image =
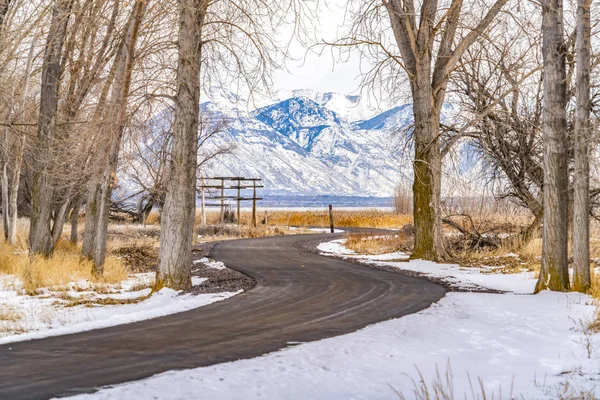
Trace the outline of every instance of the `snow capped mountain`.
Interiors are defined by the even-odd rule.
[[[254,114],[255,118],[287,136],[309,151],[317,139],[322,138],[322,131],[333,126],[338,126],[342,124],[342,121],[337,114],[330,110],[305,97],[292,98],[258,110]]]
[[[413,116],[412,105],[401,105],[403,106],[398,106],[379,114],[367,120],[361,121],[356,123],[357,129],[368,130],[382,130],[388,132],[393,132],[401,128],[409,126],[413,120]]]
[[[249,113],[231,108],[227,110],[211,101],[201,104],[201,112],[204,119],[216,124],[226,121],[225,129],[209,141],[203,150],[207,154],[217,148],[233,144],[236,148],[230,153],[214,159],[205,168],[206,175],[231,175],[261,177],[265,185],[264,194],[285,195],[392,196],[396,185],[407,175],[410,164],[401,162],[396,153],[394,133],[399,130],[394,121],[405,126],[411,122],[407,106],[397,108],[366,121],[352,123],[336,112],[308,97],[302,96],[287,99]],[[344,97],[337,94],[312,95],[322,100]]]
[[[377,107],[370,105],[367,101],[361,100],[360,96],[356,95],[350,95],[332,92],[326,92],[326,93],[303,89],[283,92],[279,93],[279,100],[297,97],[302,97],[307,98],[328,109],[334,112],[343,119],[351,122],[364,120],[373,117],[381,111]]]

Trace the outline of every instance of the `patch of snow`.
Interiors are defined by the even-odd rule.
[[[197,260],[196,260],[192,263],[197,264],[202,264],[209,268],[220,270],[226,269],[226,267],[224,263],[219,261],[217,261],[204,257],[204,258]]]
[[[534,291],[537,280],[533,272],[525,272],[510,274],[502,274],[494,273],[495,267],[462,267],[456,264],[442,264],[421,260],[409,260],[409,254],[398,252],[379,255],[359,255],[344,246],[346,239],[339,239],[333,241],[321,243],[317,248],[323,255],[335,256],[354,259],[368,265],[395,267],[401,270],[414,272],[440,280],[452,287],[467,290],[475,290],[483,288],[493,290],[520,293],[530,293]]]
[[[345,399],[398,399],[398,392],[415,399],[414,386],[420,383],[420,373],[426,383],[431,384],[438,371],[444,381],[450,364],[454,397],[461,398],[471,394],[471,388],[479,395],[479,377],[489,398],[556,399],[566,381],[573,388],[590,391],[592,398],[597,398],[600,393],[600,335],[585,337],[580,326],[593,318],[596,310],[589,296],[576,293],[544,292],[534,296],[473,293],[449,293],[436,304],[421,312],[370,326],[356,332],[315,342],[299,344],[264,356],[201,368],[163,373],[148,379],[107,388],[93,394],[79,395],[77,399],[151,398],[170,399]],[[594,351],[589,359],[585,344],[589,340]],[[291,336],[287,342],[296,344]]]
[[[333,255],[355,255],[356,252],[345,247],[344,244],[346,241],[346,239],[338,239],[332,241],[320,243],[317,248],[322,254]]]
[[[307,231],[313,233],[330,233],[330,228],[318,228],[312,227],[314,228],[306,227],[289,227],[288,229],[291,231],[299,231],[297,230],[303,231]],[[346,231],[342,229],[334,229],[334,233],[342,233]]]
[[[12,276],[0,275],[0,307],[17,312],[20,318],[16,322],[18,329],[27,333],[14,334],[0,321],[0,332],[4,331],[11,336],[0,337],[0,344],[68,334],[130,323],[182,312],[226,299],[241,292],[227,292],[215,294],[184,294],[180,291],[165,288],[151,295],[151,289],[131,290],[137,285],[142,285],[153,281],[153,274],[135,274],[121,283],[121,288],[118,292],[107,294],[96,294],[90,290],[86,291],[85,281],[71,284],[79,290],[69,290],[65,293],[72,298],[84,298],[88,295],[93,295],[97,299],[135,300],[140,298],[140,302],[130,304],[112,305],[90,307],[83,305],[64,307],[60,304],[65,302],[58,293],[47,290],[40,296],[19,295],[18,284]],[[208,279],[193,277],[192,282],[195,287]]]

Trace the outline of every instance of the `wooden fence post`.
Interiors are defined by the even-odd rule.
[[[257,226],[257,218],[256,214],[257,210],[257,193],[256,188],[257,190],[256,180],[254,180],[253,183],[253,195],[252,214],[252,224],[255,229]]]
[[[224,222],[224,197],[225,183],[225,179],[221,179],[221,190],[220,209],[220,223],[223,224]]]
[[[334,226],[333,213],[333,209],[331,203],[329,206],[329,214],[330,228],[330,232],[333,233],[334,233]]]
[[[207,221],[206,220],[206,215],[205,194],[205,183],[203,175],[201,178],[201,211],[202,225],[205,226]]]
[[[238,183],[237,190],[237,226],[239,230],[240,224],[241,212],[240,208],[241,204],[241,180],[238,180],[237,183]]]

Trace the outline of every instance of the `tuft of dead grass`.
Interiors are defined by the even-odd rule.
[[[134,272],[142,272],[155,271],[158,263],[159,255],[159,249],[153,245],[149,244],[143,244],[139,245],[134,243],[135,244],[122,246],[111,251],[111,254],[120,259],[128,268]]]
[[[0,304],[0,337],[13,334],[22,333],[26,331],[25,326],[23,322],[25,316],[19,309],[14,306],[10,304]]]
[[[349,249],[361,254],[375,255],[391,253],[402,251],[403,252],[408,252],[410,248],[411,238],[407,238],[404,234],[400,234],[380,235],[376,236],[365,234],[352,234],[346,235],[346,241],[345,246]]]
[[[81,296],[71,296],[65,293],[56,296],[63,301],[57,304],[63,307],[74,307],[81,306],[90,308],[94,307],[120,305],[137,304],[149,298],[150,294],[149,295],[132,298],[128,298],[122,299],[111,297]]]
[[[7,322],[16,322],[20,321],[23,317],[23,315],[17,308],[12,305],[8,304],[0,304],[0,321]]]

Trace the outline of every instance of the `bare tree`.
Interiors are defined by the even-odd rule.
[[[383,74],[386,66],[399,67],[409,79],[413,102],[414,126],[413,132],[414,144],[414,153],[413,209],[415,229],[415,243],[412,257],[438,261],[448,257],[443,236],[441,209],[442,150],[440,138],[440,117],[450,76],[464,53],[482,34],[501,10],[507,0],[496,0],[481,19],[471,29],[467,28],[463,7],[463,0],[453,0],[445,7],[436,0],[424,0],[417,5],[411,0],[386,0],[381,3],[368,1],[354,13],[353,27],[349,34],[330,45],[346,48],[351,47],[368,48],[383,54],[383,60],[377,63],[370,72],[374,75],[368,83],[372,84],[379,80],[395,80],[399,77],[394,73]],[[386,23],[380,14],[382,9],[386,10],[394,37],[393,46],[386,44],[383,31]],[[387,87],[394,87],[393,83]]]
[[[49,158],[45,153],[52,151],[55,133],[60,81],[62,72],[61,57],[66,35],[68,21],[70,16],[73,0],[56,0],[46,46],[42,76],[42,87],[41,92],[37,142],[37,153],[39,157],[35,167],[32,195],[32,206],[31,223],[29,237],[29,245],[32,252],[48,255],[52,253],[54,247],[51,224],[52,202],[47,200],[52,198],[53,192],[51,185]]]
[[[533,236],[540,224],[542,216],[543,165],[542,142],[540,133],[542,116],[541,47],[541,34],[535,27],[535,9],[526,8],[519,12],[513,12],[507,19],[498,19],[488,34],[466,52],[453,78],[451,95],[465,117],[467,123],[451,120],[442,125],[442,129],[452,131],[449,140],[454,141],[460,138],[468,138],[467,149],[479,160],[494,194],[500,199],[508,199],[520,206],[531,211],[534,219],[530,226],[523,230],[516,243],[527,243]]]
[[[590,14],[591,0],[577,0],[577,28],[576,45],[577,53],[576,76],[576,99],[574,145],[574,170],[573,235],[573,262],[574,266],[573,283],[573,289],[582,292],[589,290],[591,281],[590,272],[590,246],[589,215],[590,211],[589,194],[590,190],[589,177],[590,172],[589,161],[590,119],[590,110],[591,106],[590,95],[591,43],[590,45],[591,29]]]
[[[168,286],[178,289],[191,289],[191,254],[194,224],[197,158],[196,149],[198,137],[198,107],[200,100],[200,77],[202,30],[209,3],[207,0],[182,0],[179,6],[180,18],[178,47],[179,53],[177,80],[176,109],[172,150],[167,183],[165,204],[161,216],[161,231],[160,262],[156,278],[156,287]]]
[[[14,155],[12,161],[12,171],[10,183],[6,182],[6,189],[3,181],[3,196],[6,191],[6,196],[8,203],[6,209],[6,215],[3,215],[7,232],[7,239],[10,244],[16,244],[17,240],[18,197],[22,164],[25,150],[26,136],[24,132],[17,132],[17,137],[11,150]],[[20,97],[18,105],[17,116],[18,120],[21,124],[25,124],[25,104],[31,78],[35,53],[35,48],[38,36],[37,32],[31,43],[24,75],[24,81],[22,85]]]
[[[559,291],[569,290],[569,282],[567,248],[568,238],[568,209],[567,132],[566,109],[567,98],[566,83],[566,50],[563,29],[563,9],[562,0],[542,0],[542,20],[544,68],[543,91],[544,98],[542,131],[544,148],[543,235],[542,261],[539,279],[536,288],[536,292],[547,289]]]
[[[137,0],[134,6],[115,60],[114,73],[114,80],[110,102],[103,116],[104,120],[101,127],[99,135],[103,136],[100,149],[95,149],[98,153],[96,169],[88,189],[88,194],[86,220],[86,229],[84,239],[83,253],[94,261],[94,272],[102,275],[106,252],[108,221],[111,200],[123,134],[125,129],[127,115],[126,111],[135,57],[135,48],[142,21],[148,2],[144,0]]]

